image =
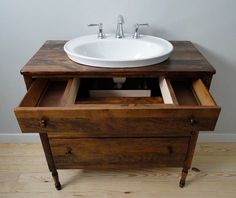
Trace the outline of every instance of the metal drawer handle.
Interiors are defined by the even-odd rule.
[[[45,128],[46,128],[47,124],[47,121],[43,119],[39,122],[40,127]]]

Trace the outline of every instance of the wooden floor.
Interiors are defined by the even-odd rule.
[[[125,197],[129,198],[133,197],[138,198],[166,198],[171,197],[180,198],[236,198],[236,144],[198,144],[193,163],[193,167],[200,169],[200,172],[191,170],[187,178],[187,182],[186,187],[182,189],[178,187],[180,175],[180,169],[176,168],[163,168],[139,170],[107,171],[62,170],[59,170],[60,180],[64,188],[60,191],[56,191],[54,187],[52,179],[47,167],[44,155],[40,144],[0,144],[0,198],[6,198],[16,197],[19,198],[36,198],[40,197],[47,198],[47,197],[54,198],[81,197],[112,198]]]

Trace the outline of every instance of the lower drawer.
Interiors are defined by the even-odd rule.
[[[118,168],[127,167],[148,167],[153,166],[157,167],[160,166],[179,167],[183,165],[188,146],[189,138],[187,137],[175,137],[171,138],[85,138],[69,139],[49,138],[50,143],[56,167],[60,169],[79,168],[111,168],[120,167]]]

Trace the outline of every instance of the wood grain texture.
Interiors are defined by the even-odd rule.
[[[35,131],[51,133],[56,132],[70,132],[81,133],[81,136],[86,136],[117,137],[142,136],[146,135],[151,136],[157,136],[160,131],[160,133],[178,131],[182,131],[189,132],[187,131],[213,130],[215,126],[220,110],[214,107],[191,107],[158,105],[144,106],[129,106],[110,105],[105,107],[101,107],[89,105],[78,105],[78,107],[73,106],[73,107],[48,108],[36,107],[32,108],[28,107],[20,107],[15,109],[15,113],[22,131],[23,132],[30,132]],[[47,123],[45,127],[41,127],[39,123],[43,118]]]
[[[200,79],[193,81],[193,89],[197,97],[201,104],[201,105],[210,106],[215,106],[216,104],[214,100],[205,86],[201,79]]]
[[[54,162],[54,158],[52,154],[51,147],[50,148],[49,140],[47,134],[39,133],[42,145],[44,151],[48,166],[49,169],[52,174],[53,180],[54,180],[54,184],[57,190],[60,190],[61,189],[61,185],[59,181],[58,173]]]
[[[122,69],[112,69],[91,67],[75,63],[69,59],[63,49],[63,47],[66,41],[47,41],[40,49],[22,69],[21,72],[23,75],[36,76],[72,76],[89,77],[96,76],[94,77],[128,76],[156,77],[159,76],[177,76],[179,75],[189,77],[193,77],[197,76],[199,77],[211,75],[215,73],[215,69],[211,66],[201,53],[197,50],[191,42],[187,41],[172,41],[173,47],[174,45],[174,50],[169,59],[161,64],[143,67],[136,68]]]
[[[120,98],[114,97],[103,97],[89,98],[85,98],[75,102],[77,103],[75,104],[116,104],[125,105],[134,104],[132,105],[139,104],[163,104],[163,100],[161,96],[156,96],[158,97],[118,97]]]
[[[41,138],[50,169],[57,188],[61,189],[56,168],[104,167],[108,164],[121,167],[130,165],[139,167],[143,165],[170,166],[180,166],[184,167],[180,185],[183,186],[191,163],[197,138],[191,131],[207,130],[213,130],[219,115],[220,109],[215,103],[209,106],[210,95],[208,91],[212,76],[216,71],[192,44],[186,41],[178,42],[173,41],[174,51],[169,59],[160,64],[145,67],[124,69],[110,69],[90,67],[73,62],[68,58],[63,49],[64,41],[47,41],[42,47],[23,68],[21,72],[24,76],[26,85],[29,90],[20,106],[15,109],[15,113],[21,128],[22,132],[41,132]],[[77,95],[79,84],[77,80],[67,80],[71,78],[95,77],[102,80],[102,84],[109,84],[106,77],[116,77],[133,77],[137,78],[152,77],[158,78],[162,76],[172,80],[167,83],[171,98],[175,101],[171,105],[155,103],[151,100],[145,103],[136,99],[115,101],[108,99],[103,103],[92,103],[83,104],[79,103],[80,91]],[[183,82],[176,90],[171,81],[175,79],[187,79],[190,89],[183,87]],[[196,81],[192,88],[192,79],[202,78],[207,85],[207,89],[201,81]],[[45,86],[43,78],[50,79],[49,83]],[[52,78],[59,79],[56,83],[52,82]],[[152,96],[161,97],[157,89],[157,94]],[[35,81],[40,82],[35,88]],[[41,77],[40,81],[33,80]],[[61,82],[61,78],[68,79]],[[100,80],[95,79],[99,85]],[[87,97],[85,92],[83,97]],[[37,92],[38,87],[41,91]]]
[[[46,92],[41,98],[40,107],[28,107],[27,100],[31,105],[31,96],[34,92],[38,99],[40,96],[34,86],[29,90],[24,99],[25,103],[21,106],[15,109],[15,112],[20,126],[23,132],[31,132],[33,131],[50,133],[55,132],[71,132],[80,133],[82,137],[124,137],[157,136],[164,133],[169,133],[175,131],[196,131],[213,130],[219,115],[220,109],[217,105],[211,107],[205,106],[183,106],[179,105],[149,104],[139,104],[138,98],[134,104],[121,103],[115,104],[95,104],[91,103],[71,105],[65,107],[61,107],[61,100],[66,101],[69,99],[72,91],[73,99],[75,99],[78,88],[77,80],[72,82],[68,81],[66,86],[66,82],[62,81],[54,81],[47,87]],[[177,93],[183,89],[181,84],[180,89],[174,91],[183,98],[189,100],[186,94],[190,91]],[[40,79],[39,78],[39,82],[45,82]],[[117,101],[122,103],[122,100]],[[60,85],[61,82],[65,84]]]
[[[64,91],[66,87],[67,83],[66,79],[65,81],[49,81],[49,82],[46,87],[45,85],[45,90],[39,100],[37,105],[35,106],[46,107],[61,106],[61,100],[63,97]],[[29,93],[32,91],[30,90],[27,92]],[[43,78],[42,80],[44,80]]]
[[[173,104],[178,105],[178,100],[177,99],[174,91],[170,81],[169,79],[166,79],[166,81],[170,94],[173,101]]]
[[[46,88],[48,83],[48,80],[42,79],[38,79],[34,81],[32,85],[29,89],[29,90],[25,96],[22,100],[20,104],[20,106],[31,107],[33,107],[37,106],[38,103]]]
[[[50,139],[50,143],[56,166],[58,169],[79,168],[112,168],[121,168],[153,167],[163,166],[170,167],[182,167],[187,151],[189,139],[188,137],[182,138],[174,138],[96,138],[64,139],[54,138]]]
[[[41,144],[0,144],[0,197],[5,198],[59,198],[72,197],[95,198],[102,198],[106,197],[113,198],[127,197],[132,198],[154,198],[158,197],[163,198],[197,198],[201,197],[208,198],[235,198],[236,190],[236,143],[216,144],[211,143],[209,144],[198,144],[196,150],[192,166],[200,169],[200,172],[195,172],[190,169],[186,185],[184,189],[178,188],[178,180],[180,177],[180,168],[163,168],[141,169],[113,170],[59,170],[60,178],[63,184],[63,190],[58,192],[53,187],[53,180],[48,172],[47,165]]]
[[[80,80],[77,78],[72,78],[74,79],[69,79],[66,87],[64,91],[64,93],[60,101],[60,106],[64,106],[74,104],[76,99],[77,93],[79,88]]]
[[[189,140],[188,150],[187,151],[183,165],[183,167],[181,177],[179,184],[179,186],[183,188],[184,187],[186,182],[186,178],[188,174],[188,172],[191,166],[194,153],[198,137],[199,132],[197,131],[193,131],[191,134],[191,136]]]

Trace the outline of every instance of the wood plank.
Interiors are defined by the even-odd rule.
[[[163,99],[165,105],[166,104],[174,104],[174,99],[172,98],[172,94],[170,93],[169,86],[167,83],[167,81],[164,77],[160,77],[159,80],[159,84]]]
[[[56,166],[58,169],[77,168],[85,167],[88,168],[108,168],[141,167],[165,166],[172,167],[181,167],[184,161],[189,141],[189,137],[176,137],[174,138],[87,138],[77,139],[73,138],[65,139],[49,139]]]
[[[63,49],[63,47],[66,41],[47,41],[41,48],[23,68],[22,67],[21,73],[25,75],[36,76],[66,76],[78,76],[76,75],[87,77],[89,76],[112,77],[116,76],[119,77],[125,76],[123,77],[133,76],[152,77],[163,76],[167,77],[174,76],[187,76],[191,77],[198,76],[205,76],[214,74],[215,70],[198,50],[194,46],[191,42],[187,41],[172,41],[173,47],[174,45],[174,50],[169,59],[162,63],[155,65],[144,67],[135,68],[117,69],[91,67],[79,64],[74,62],[69,59]]]
[[[35,80],[24,97],[20,104],[20,106],[28,107],[32,107],[37,106],[38,102],[39,102],[40,98],[43,94],[44,91],[47,86],[48,82],[48,80],[44,79],[38,79],[36,80]]]
[[[76,103],[75,102],[76,98],[80,84],[80,80],[77,78],[72,78],[74,79],[69,79],[65,90],[61,100],[60,102],[60,106],[64,106],[72,104]]]
[[[173,104],[178,105],[178,101],[174,92],[173,88],[169,79],[166,79],[166,82],[171,96],[173,103]]]
[[[172,86],[177,100],[179,105],[197,106],[201,105],[198,102],[197,98],[196,98],[192,89],[191,81],[187,80],[181,81],[173,81],[175,80],[171,81]]]
[[[118,98],[110,97],[106,97],[104,98],[100,97],[98,98],[86,98],[76,101],[76,104],[119,104],[123,105],[130,104],[163,104],[163,100],[162,97],[126,97]]]
[[[206,106],[216,106],[216,104],[214,100],[205,86],[201,79],[196,79],[198,80],[193,81],[193,88],[195,93],[199,100],[201,104],[201,105]]]
[[[57,107],[61,106],[61,99],[63,96],[64,91],[66,87],[67,81],[49,81],[47,87],[42,95],[41,94],[40,100],[37,105],[37,106],[42,107]]]
[[[178,106],[158,105],[124,105],[126,106],[118,105],[107,105],[102,107],[89,105],[75,105],[72,107],[63,107],[57,108],[49,107],[45,108],[41,107],[36,107],[32,108],[26,107],[20,107],[15,109],[15,113],[22,131],[23,132],[29,132],[36,131],[52,133],[52,131],[57,132],[74,132],[94,136],[108,137],[111,136],[134,136],[132,137],[143,135],[145,130],[145,135],[158,135],[159,132],[164,133],[164,132],[183,131],[195,131],[214,130],[215,125],[219,115],[220,109],[216,107],[194,107]],[[48,123],[44,127],[40,126],[39,122],[43,119]]]
[[[212,143],[206,144],[197,144],[197,152],[193,161],[193,166],[199,168],[200,172],[189,171],[186,188],[180,189],[177,184],[180,172],[180,168],[163,168],[141,169],[113,170],[59,170],[61,180],[64,185],[62,191],[57,192],[53,186],[53,181],[46,167],[46,161],[40,144],[0,144],[0,154],[1,158],[0,169],[0,197],[9,198],[34,198],[42,197],[46,198],[67,197],[82,197],[89,198],[94,197],[98,198],[107,197],[116,198],[125,197],[134,198],[141,197],[154,198],[158,197],[163,198],[170,198],[174,197],[179,198],[196,198],[200,197],[215,198],[235,198],[236,190],[235,188],[236,184],[236,143]],[[7,156],[4,151],[8,152]]]

